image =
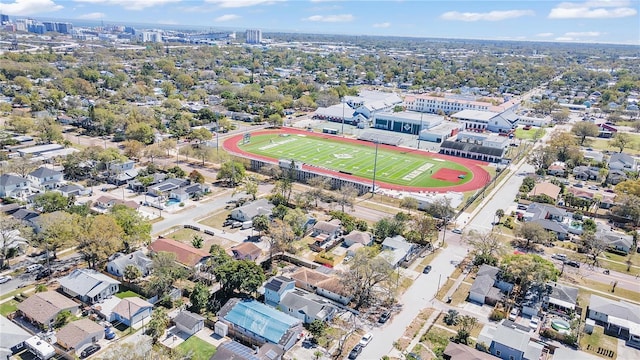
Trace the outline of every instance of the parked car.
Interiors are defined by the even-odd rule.
[[[580,268],[580,263],[576,261],[572,260],[567,260],[569,261],[565,261],[565,264],[569,266],[575,267],[576,268]]]
[[[86,358],[95,353],[101,349],[100,345],[96,344],[91,344],[82,351],[80,357],[82,358]]]
[[[386,323],[390,317],[391,313],[390,311],[385,311],[380,317],[378,321],[380,323]]]
[[[42,270],[36,275],[35,280],[40,280],[45,278],[51,275],[51,270],[47,268],[46,268]]]
[[[529,326],[531,328],[534,330],[536,330],[538,328],[539,320],[537,317],[533,317],[530,321]]]
[[[557,253],[555,255],[554,253],[551,257],[554,259],[565,261],[566,260],[566,256],[565,254]]]
[[[13,277],[6,275],[8,276],[0,276],[0,284],[3,284],[11,280],[12,278]]]
[[[456,228],[452,230],[453,233],[458,234],[462,234],[463,230],[462,232],[462,229],[458,228]]]
[[[362,351],[363,347],[362,345],[358,344],[351,350],[351,351],[348,356],[348,359],[352,360],[357,358]]]
[[[513,308],[510,312],[509,316],[509,320],[513,320],[512,321],[516,320],[516,319],[518,315],[518,310],[517,308]]]
[[[242,227],[242,225],[243,223],[238,221],[234,221],[231,225],[232,228],[238,228]]]
[[[111,327],[105,327],[105,339],[110,340],[114,339],[116,336],[116,334]]]
[[[431,265],[427,265],[423,270],[423,274],[427,274],[431,271],[432,267]]]
[[[362,347],[364,347],[368,345],[371,341],[373,336],[371,333],[366,333],[361,339],[359,343]]]

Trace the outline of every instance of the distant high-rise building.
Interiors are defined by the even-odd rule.
[[[144,31],[139,33],[138,38],[139,36],[139,41],[144,42],[162,42],[162,34],[159,32],[153,31]]]
[[[260,44],[262,41],[262,34],[261,30],[253,29],[249,29],[247,30],[246,31],[246,43],[251,44]]]
[[[0,24],[4,25],[5,24],[9,23],[9,16],[4,14],[0,14]]]
[[[128,26],[127,25],[124,29],[124,32],[127,33],[135,35],[136,33],[136,32],[135,28]]]
[[[49,32],[57,32],[57,27],[55,22],[46,21],[41,23],[44,25],[46,31]]]
[[[19,31],[27,31],[27,20],[25,19],[19,19],[15,21],[16,25],[16,30]]]
[[[57,29],[58,32],[62,34],[70,34],[73,29],[73,24],[69,23],[65,23],[60,22],[56,23]]]

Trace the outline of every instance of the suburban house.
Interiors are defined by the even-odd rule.
[[[295,289],[295,280],[293,279],[282,276],[275,276],[270,279],[264,286],[264,295],[265,299],[264,301],[267,305],[275,307],[279,304],[283,297],[285,293]]]
[[[176,325],[177,329],[189,335],[193,335],[204,328],[204,317],[194,313],[184,310],[179,312],[177,316],[172,320]]]
[[[80,185],[76,184],[65,184],[67,185],[62,185],[56,189],[55,190],[62,194],[62,195],[66,197],[75,196],[75,197],[82,196],[90,195],[92,191],[91,189],[88,189]]]
[[[310,323],[315,320],[328,321],[332,319],[337,312],[337,308],[327,300],[311,293],[295,288],[295,280],[280,276],[269,279],[265,287],[265,303],[271,306],[275,307],[288,314],[303,321],[305,323]]]
[[[598,224],[597,229],[595,236],[606,244],[607,247],[627,254],[629,253],[633,245],[633,236],[621,232],[613,231],[609,226]]]
[[[596,150],[582,150],[582,153],[585,160],[591,161],[596,163],[600,163],[603,162],[604,158],[604,154],[600,151]]]
[[[115,280],[108,276],[94,270],[86,269],[77,269],[58,280],[62,291],[72,297],[77,298],[86,303],[93,304],[111,296],[119,291],[119,281]]]
[[[237,260],[247,260],[256,261],[262,254],[262,249],[256,245],[252,243],[248,242],[244,242],[232,247],[228,251],[233,258]]]
[[[175,190],[172,190],[169,194],[169,199],[175,199],[180,201],[184,201],[193,198],[204,195],[210,191],[209,187],[207,185],[198,183],[193,183],[195,184],[190,184]]]
[[[104,338],[105,330],[104,332],[104,327],[93,321],[87,318],[82,318],[84,319],[77,320],[70,323],[61,328],[56,334],[57,343],[67,350],[75,349],[77,354],[86,346],[92,343],[95,343]]]
[[[407,242],[405,238],[400,235],[397,235],[393,237],[387,237],[382,243],[382,252],[377,256],[382,256],[386,260],[394,267],[398,266],[403,262],[408,260],[414,250],[414,244]]]
[[[557,162],[554,162],[549,166],[547,170],[547,174],[553,176],[565,177],[566,175],[566,164],[563,162],[555,161]]]
[[[202,249],[198,249],[186,244],[174,240],[161,237],[159,237],[149,245],[149,250],[154,253],[165,252],[174,253],[176,256],[176,261],[181,264],[190,268],[198,268],[211,256],[208,252]]]
[[[302,323],[300,320],[259,302],[255,300],[251,300],[232,298],[222,307],[218,314],[220,326],[216,323],[216,332],[218,335],[225,336],[229,335],[249,343],[256,343],[261,345],[267,342],[278,345],[285,351],[290,349],[296,342],[303,329]]]
[[[50,169],[46,167],[40,167],[27,175],[27,179],[30,180],[32,188],[42,191],[51,190],[57,188],[62,185],[63,181],[63,172]]]
[[[578,288],[573,287],[553,282],[550,283],[546,284],[547,294],[543,299],[543,308],[552,313],[563,315],[568,315],[574,313],[576,308],[578,293]]]
[[[548,196],[555,201],[558,197],[562,189],[558,186],[549,182],[543,182],[541,183],[536,183],[534,187],[528,194],[529,197],[533,196],[544,195]]]
[[[22,197],[30,194],[29,180],[20,176],[12,174],[5,174],[0,175],[0,197]]]
[[[354,230],[348,234],[343,237],[344,243],[345,246],[349,247],[357,243],[362,245],[367,246],[371,245],[373,241],[373,238],[371,234],[367,232],[357,231],[359,230]]]
[[[135,162],[136,161],[130,160],[126,160],[128,161],[121,162],[117,161],[113,161],[107,164],[107,174],[110,176],[117,175],[123,173],[127,171],[134,170]]]
[[[314,224],[312,232],[312,236],[316,239],[316,243],[320,243],[322,244],[333,240],[339,236],[341,232],[341,221],[338,219],[334,219],[330,221],[319,221]]]
[[[20,352],[24,347],[24,342],[31,337],[31,334],[15,323],[4,316],[0,316],[0,334],[3,334],[0,337],[0,359],[11,359],[13,354]],[[49,359],[45,356],[41,356],[40,359]],[[55,354],[54,350],[53,354]]]
[[[590,298],[587,315],[589,319],[595,320],[597,324],[603,326],[606,334],[618,337],[626,340],[626,344],[633,347],[640,348],[640,306],[623,301],[617,301],[602,297],[592,294]]]
[[[500,274],[501,270],[499,268],[485,264],[480,266],[480,267],[476,275],[476,277],[469,291],[469,300],[481,304],[487,304],[494,305],[504,297],[504,293],[507,293],[512,290],[513,286],[514,285],[500,279]]]
[[[569,233],[563,224],[563,222],[568,214],[563,210],[550,205],[536,203],[532,203],[528,206],[523,218],[525,221],[537,223],[545,229],[556,234],[557,238],[561,240],[565,239]]]
[[[448,344],[443,353],[444,360],[495,360],[496,358],[489,354],[475,349],[469,346],[461,344],[456,343],[452,341],[448,343]]]
[[[528,327],[519,325],[507,320],[503,320],[503,322],[495,327],[492,325],[485,325],[477,338],[477,344],[484,344],[491,354],[503,360],[537,360],[541,358],[542,353],[544,346],[542,343],[531,340],[531,338]]]
[[[152,263],[152,259],[147,256],[142,250],[138,250],[129,254],[117,253],[113,255],[111,260],[107,263],[107,271],[114,276],[123,277],[126,267],[130,265],[134,266],[139,269],[143,277],[150,274]]]
[[[29,241],[21,236],[21,233],[19,229],[15,229],[11,230],[7,229],[5,230],[0,230],[0,238],[3,239],[2,243],[3,248],[7,251],[11,250],[15,251],[20,255],[25,254],[29,247]]]
[[[261,346],[257,351],[242,344],[235,341],[226,341],[217,348],[216,353],[209,360],[281,360],[284,353],[283,349],[274,344],[266,343]]]
[[[234,220],[243,222],[252,220],[255,216],[262,215],[270,216],[271,212],[274,207],[267,199],[259,199],[257,200],[239,207],[232,210],[230,216]]]
[[[170,193],[185,186],[190,182],[186,179],[173,178],[169,178],[157,184],[148,187],[147,190],[148,193],[155,196],[162,196],[168,198]]]
[[[80,304],[55,291],[45,291],[47,292],[35,293],[20,303],[18,303],[17,311],[32,323],[47,328],[51,328],[58,314],[63,311],[69,311],[73,316],[78,313]]]
[[[600,180],[600,168],[581,165],[574,167],[572,172],[576,180],[588,181],[591,180]]]
[[[126,201],[108,196],[101,196],[95,200],[94,206],[100,210],[104,211],[112,208],[116,205],[124,205],[130,208],[137,210],[140,206],[137,202],[133,201]]]
[[[122,323],[127,326],[131,326],[140,323],[144,323],[144,319],[150,318],[154,305],[138,297],[129,297],[123,299],[112,309],[110,321],[114,321]]]
[[[616,185],[620,183],[621,182],[628,180],[628,177],[626,172],[622,170],[609,170],[609,172],[607,175],[607,183],[612,185]]]
[[[637,162],[635,158],[630,155],[623,153],[614,153],[610,155],[608,163],[609,169],[613,170],[636,171],[637,167]]]
[[[289,276],[296,281],[296,287],[312,292],[324,297],[328,298],[341,304],[346,305],[351,301],[352,296],[347,293],[343,285],[338,277],[304,267],[301,267]]]

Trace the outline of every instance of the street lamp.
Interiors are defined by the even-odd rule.
[[[373,173],[372,192],[372,197],[375,193],[375,185],[376,175],[377,165],[378,149],[379,141],[377,140],[374,141],[375,145],[375,149],[374,166]]]
[[[341,132],[343,137],[344,137],[344,132],[345,114],[345,105],[344,94],[341,101],[342,101],[342,128]]]
[[[421,112],[420,122],[420,126],[418,130],[417,149],[420,149],[420,133],[422,129],[423,123],[423,113]]]

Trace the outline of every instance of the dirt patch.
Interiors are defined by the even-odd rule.
[[[401,350],[401,351],[405,350],[413,339],[417,335],[419,331],[424,325],[429,316],[436,310],[431,308],[422,310],[418,315],[409,325],[405,330],[402,336],[397,340],[395,345],[397,349]]]

